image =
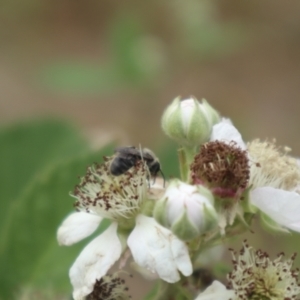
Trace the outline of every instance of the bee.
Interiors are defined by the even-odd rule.
[[[146,148],[142,149],[139,149],[133,146],[128,146],[126,147],[119,147],[115,149],[115,156],[112,161],[110,165],[110,171],[112,175],[117,176],[121,175],[128,171],[131,167],[135,166],[138,161],[143,160],[145,161],[148,167],[150,173],[155,179],[159,171],[164,179],[164,176],[158,159],[155,155],[151,150]]]

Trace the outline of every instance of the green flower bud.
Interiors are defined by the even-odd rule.
[[[217,225],[217,219],[218,217],[215,209],[213,205],[214,199],[209,190],[202,186],[192,186],[175,179],[169,185],[163,197],[155,204],[154,215],[155,219],[162,225],[168,228],[170,228],[173,233],[182,240],[190,240],[199,236]]]
[[[213,125],[220,121],[220,117],[216,110],[208,104],[208,103],[204,98],[201,104],[197,99],[193,98],[181,100],[178,96],[166,109],[162,117],[162,128],[166,134],[180,144],[187,147],[192,147],[197,146],[206,142],[209,140]]]

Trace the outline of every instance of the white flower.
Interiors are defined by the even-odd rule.
[[[249,202],[252,207],[253,212],[259,210],[262,215],[262,219],[266,226],[275,230],[283,230],[286,228],[300,232],[300,196],[299,192],[300,178],[299,162],[286,154],[291,150],[287,147],[282,150],[275,145],[275,142],[263,142],[255,140],[248,144],[246,150],[247,156],[249,160],[250,176],[247,181],[247,187],[249,190]],[[212,141],[223,141],[229,144],[233,142],[243,150],[245,144],[236,128],[227,119],[213,126]]]
[[[181,271],[183,275],[188,276],[192,274],[192,265],[189,256],[188,250],[185,244],[181,241],[169,230],[161,226],[152,218],[141,215],[139,215],[136,220],[136,225],[128,239],[128,244],[136,263],[153,273],[157,273],[160,278],[168,282],[173,283],[181,279],[178,270]]]
[[[96,280],[100,280],[120,257],[123,251],[121,243],[117,233],[118,225],[127,226],[128,229],[133,228],[136,221],[136,228],[129,234],[128,245],[136,262],[141,266],[149,269],[150,264],[156,267],[150,270],[166,281],[173,283],[179,279],[178,270],[187,276],[192,274],[192,267],[186,244],[174,236],[172,232],[162,227],[152,218],[146,217],[140,214],[143,203],[147,196],[148,185],[146,167],[142,162],[124,174],[117,177],[109,174],[109,160],[104,164],[88,169],[86,176],[82,179],[80,184],[75,189],[76,207],[82,211],[71,214],[61,225],[57,233],[57,238],[60,245],[71,245],[86,237],[95,231],[104,217],[112,220],[111,225],[100,235],[93,240],[85,247],[72,266],[69,273],[73,289],[73,296],[75,300],[80,300],[92,292]],[[157,245],[164,245],[161,249],[149,247],[153,243]],[[165,263],[161,263],[163,257]],[[168,270],[164,266],[168,264]]]
[[[104,276],[111,267],[120,257],[122,250],[122,246],[117,234],[117,223],[112,223],[109,228],[87,245],[76,259],[69,272],[70,279],[74,289],[73,294],[74,299],[81,299],[92,292],[95,282]]]
[[[256,140],[248,145],[249,153],[254,161],[251,167],[251,171],[250,184],[252,187],[250,194],[250,198],[251,204],[258,208],[263,214],[263,219],[266,225],[270,227],[274,226],[269,218],[285,228],[300,232],[300,196],[298,188],[300,181],[300,170],[297,160],[287,155],[287,149],[281,150],[275,146],[275,142],[263,142]]]
[[[89,214],[82,212],[77,212],[79,213],[74,213],[68,216],[63,222],[59,228],[57,233],[58,239],[59,244],[62,245],[69,246],[79,241],[92,234],[98,227],[103,218],[97,215]]]
[[[295,231],[300,232],[300,194],[292,191],[286,191],[281,189],[277,189],[272,187],[263,187],[261,188],[257,188],[252,191],[250,195],[251,197],[250,199],[252,204],[256,206],[261,211],[277,223],[287,228]],[[269,220],[264,220],[267,222]]]
[[[128,237],[128,245],[137,264],[157,275],[162,279],[168,282],[173,283],[180,279],[177,269],[185,276],[191,275],[192,271],[192,266],[186,244],[180,240],[169,230],[161,226],[152,218],[141,215],[136,216],[136,225],[134,229]],[[76,260],[71,268],[69,273],[73,289],[73,296],[75,300],[79,300],[91,292],[96,281],[103,277],[114,263],[120,258],[122,251],[122,246],[117,234],[117,223],[113,222],[104,232],[93,240],[85,247]],[[72,243],[79,240],[74,233],[79,224],[85,229],[90,227],[95,222],[94,215],[82,212],[76,212],[69,216],[63,223],[58,231],[58,240],[61,245],[64,245],[64,241],[67,241],[67,245],[71,245],[70,240],[65,239],[69,231],[73,238]],[[82,223],[82,214],[85,214],[85,223]],[[64,224],[68,224],[67,228]]]
[[[209,190],[202,186],[190,185],[175,179],[169,183],[169,185],[164,195],[156,204],[154,212],[154,216],[159,223],[166,227],[171,229],[174,234],[183,240],[189,240],[201,235],[216,225],[217,218],[217,214],[213,206],[214,200],[213,196]]]
[[[244,241],[243,248],[237,253],[231,250],[234,264],[233,270],[227,275],[228,285],[230,289],[227,289],[221,282],[215,281],[203,292],[199,294],[195,300],[232,300],[255,299],[270,299],[274,300],[293,299],[297,299],[300,293],[300,289],[298,281],[298,270],[292,270],[293,263],[296,257],[295,253],[290,259],[284,260],[284,254],[280,253],[274,260],[270,259],[267,253],[260,250],[255,251]]]
[[[247,149],[246,148],[246,145],[243,140],[241,135],[234,125],[232,123],[230,119],[222,118],[222,120],[218,123],[213,126],[211,135],[210,140],[211,141],[219,140],[227,143],[231,143],[233,141],[235,142],[237,146],[243,150]]]
[[[146,165],[143,161],[139,161],[135,166],[120,176],[114,176],[109,172],[111,160],[110,158],[106,158],[106,162],[100,165],[96,164],[88,168],[85,176],[81,178],[81,182],[75,188],[73,197],[77,199],[75,206],[78,210],[88,212],[120,223],[129,221],[135,217],[139,212],[143,204],[146,199],[148,187],[148,182],[147,178],[149,173]]]
[[[117,300],[115,299],[122,300],[129,300],[133,298],[128,294],[128,290],[129,290],[125,283],[125,280],[118,276],[122,272],[118,272],[112,273],[114,274],[103,276],[100,280],[96,280],[96,283],[94,284],[93,291],[88,296],[83,299],[88,300]]]
[[[255,251],[244,241],[243,247],[237,255],[232,249],[233,262],[234,266],[233,271],[228,274],[227,278],[229,282],[229,285],[236,294],[237,299],[270,299],[274,300],[295,299],[300,293],[300,289],[298,281],[298,270],[292,270],[292,266],[296,256],[295,254],[288,260],[283,260],[284,254],[282,253],[279,254],[276,259],[272,260],[269,257],[267,253],[260,250]]]
[[[243,211],[241,201],[242,196],[248,186],[250,171],[248,155],[246,150],[242,150],[237,144],[237,142],[227,140],[227,135],[224,139],[219,135],[220,140],[211,141],[202,145],[199,152],[194,158],[194,160],[190,167],[191,171],[192,182],[197,185],[203,185],[210,189],[215,198],[215,208],[218,213],[218,222],[221,234],[225,234],[225,227],[228,225],[232,225],[238,214],[243,221]],[[227,128],[227,125],[231,125],[224,121],[224,122],[216,125],[224,124]],[[228,132],[226,129],[224,133]]]
[[[233,259],[232,259],[234,266],[231,272],[227,275],[228,285],[230,289],[227,289],[221,282],[215,281],[203,292],[199,294],[195,300],[232,300],[255,299],[270,299],[274,300],[295,299],[300,295],[300,289],[298,281],[298,270],[291,270],[296,256],[294,254],[290,259],[284,260],[284,254],[280,253],[274,260],[270,259],[267,253],[260,250],[255,251],[244,241],[243,247],[238,254],[231,249]]]
[[[225,286],[221,283],[219,281],[215,281],[208,287],[207,287],[205,291],[199,294],[197,298],[194,300],[232,300],[236,299],[235,296],[235,294],[233,290],[227,290]]]

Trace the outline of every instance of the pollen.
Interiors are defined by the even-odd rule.
[[[128,293],[128,288],[125,284],[125,280],[120,278],[116,273],[112,275],[107,275],[101,278],[100,280],[96,280],[96,282],[94,286],[93,292],[88,295],[85,299],[86,300],[129,300],[132,298],[131,297]]]
[[[110,158],[107,158],[103,164],[95,164],[87,168],[86,175],[82,177],[80,182],[75,188],[72,196],[76,198],[75,206],[77,210],[100,215],[101,217],[110,219],[116,221],[120,221],[120,219],[132,219],[139,211],[148,189],[148,169],[144,162],[140,161],[132,168],[130,170],[119,176],[114,176],[109,172]]]
[[[265,186],[269,186],[280,189],[289,190],[296,188],[300,181],[300,170],[296,159],[295,159],[287,155],[291,149],[287,147],[281,148],[277,147],[274,139],[272,142],[266,141],[263,142],[257,139],[248,144],[248,150],[251,158],[250,177],[250,183],[253,187],[253,188]]]
[[[260,250],[255,251],[244,241],[242,249],[238,254],[231,249],[234,267],[232,272],[228,274],[227,278],[229,282],[228,287],[229,288],[234,290],[238,300],[277,300],[296,299],[300,292],[300,289],[298,281],[298,270],[291,270],[296,256],[295,253],[290,259],[284,260],[284,254],[280,253],[275,260],[271,260],[267,253]]]
[[[247,186],[249,180],[250,172],[247,152],[238,147],[233,141],[229,144],[219,141],[213,141],[205,144],[200,148],[200,152],[195,156],[194,161],[191,166],[192,176],[193,183],[202,183],[210,187],[214,192],[223,198],[233,196],[239,191],[243,191]]]

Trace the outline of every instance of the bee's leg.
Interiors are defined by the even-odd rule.
[[[156,176],[154,176],[153,179],[153,183],[152,184],[154,185],[156,180]]]
[[[163,186],[165,189],[165,177],[161,169],[160,168],[160,172],[163,178]]]

